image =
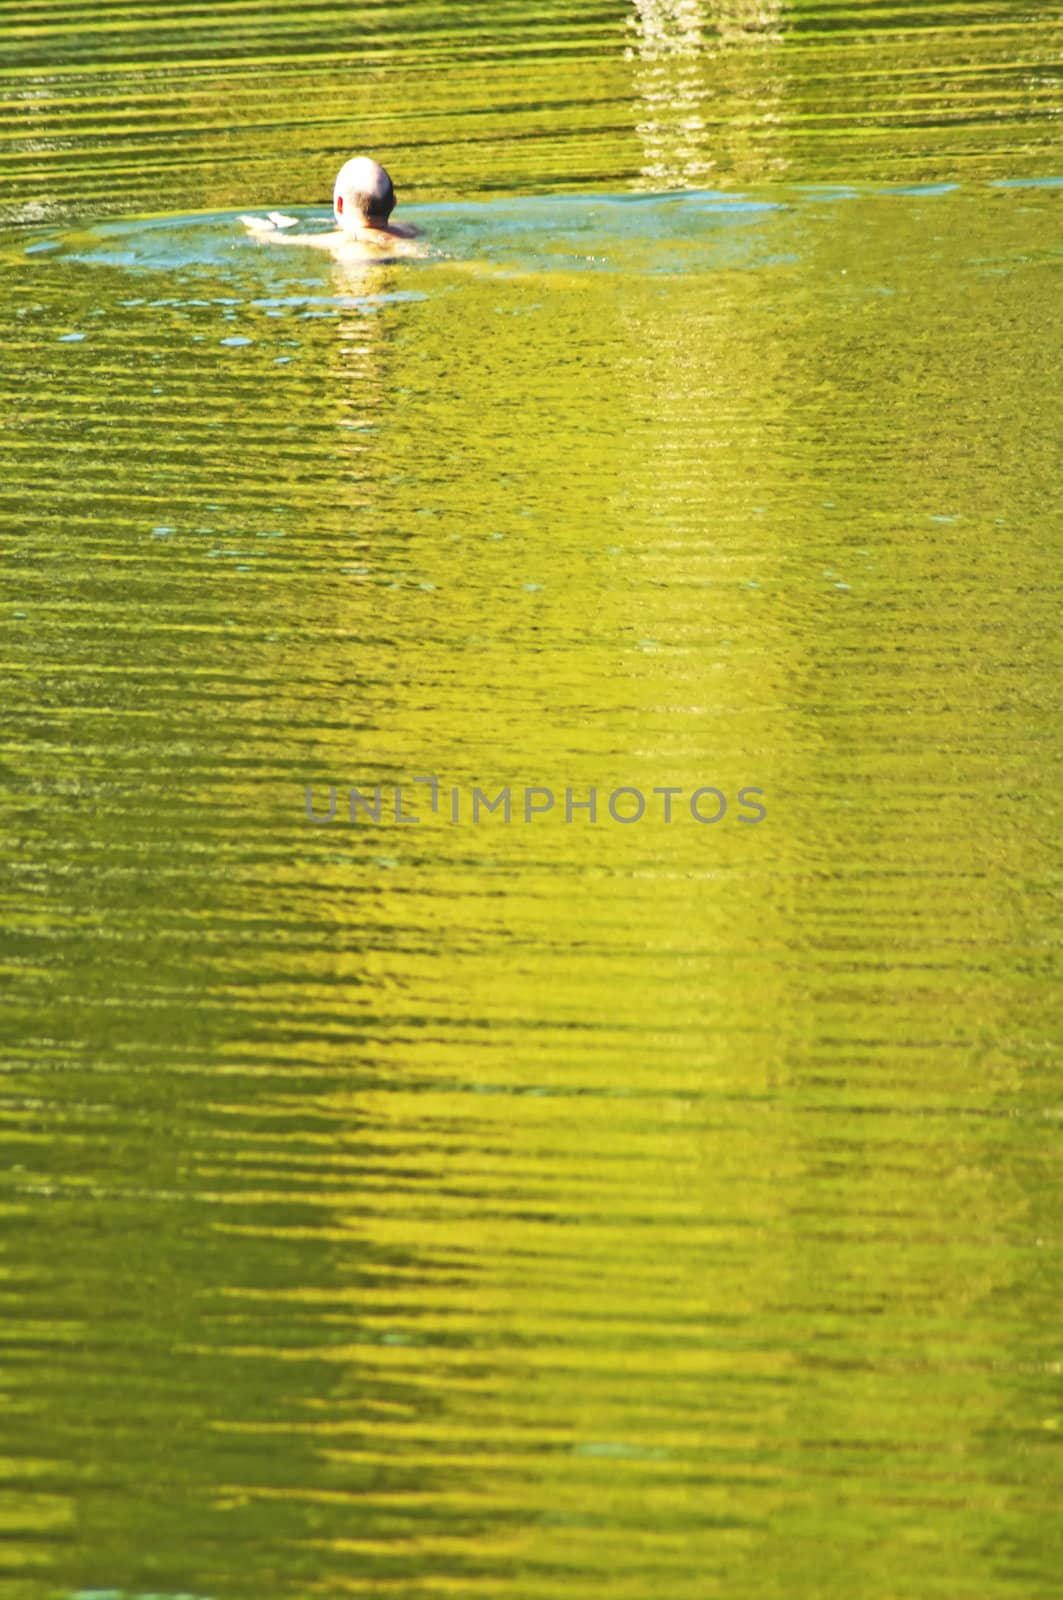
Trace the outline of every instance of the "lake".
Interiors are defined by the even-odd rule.
[[[770,0],[165,7],[0,5],[2,362],[3,841],[0,845],[2,1292],[0,1591],[7,1600],[482,1596],[497,1600],[1050,1600],[1060,1577],[1060,630],[1060,17],[1019,3],[842,7]],[[326,225],[336,167],[358,150],[386,162],[425,258],[360,267],[247,238],[237,214],[280,206],[311,230]]]

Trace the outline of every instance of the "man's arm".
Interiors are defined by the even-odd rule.
[[[298,219],[284,217],[281,213],[274,212],[265,218],[243,213],[239,219],[251,236],[263,242],[307,245],[315,248],[332,249],[334,235],[314,235],[290,234],[282,229],[295,225]]]

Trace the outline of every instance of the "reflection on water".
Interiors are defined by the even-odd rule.
[[[1052,20],[945,8],[928,23],[791,7],[779,16],[695,6],[443,10],[414,0],[370,13],[223,4],[203,13],[20,10],[3,68],[19,97],[0,182],[18,226],[4,230],[3,757],[0,1281],[5,1317],[0,1573],[11,1600],[99,1593],[289,1600],[350,1594],[914,1600],[1026,1600],[1053,1592],[1058,1569],[1059,1033],[1054,982],[1058,739],[1058,182],[1045,182]],[[360,269],[245,239],[234,212],[272,202],[323,219],[336,157],[364,135],[418,194],[429,259]],[[425,775],[457,789],[639,790],[642,819],[432,813],[415,825],[307,821],[304,789],[413,787]],[[663,821],[660,790],[764,788],[765,823]],[[352,67],[374,90],[352,126]]]
[[[740,153],[743,130],[754,124],[761,131],[780,121],[778,102],[783,86],[782,65],[776,54],[766,59],[762,47],[781,43],[782,0],[633,0],[636,15],[630,21],[637,42],[628,55],[636,64],[633,88],[643,115],[636,128],[643,148],[640,186],[654,191],[698,187],[722,164],[716,151],[721,93],[728,103],[727,140],[735,175],[745,182],[783,174],[788,163],[755,147]]]
[[[674,189],[700,186],[713,164],[706,146],[704,119],[700,111],[707,92],[702,70],[703,18],[700,0],[635,0],[636,17],[632,19],[637,41],[636,91],[646,113],[637,130],[644,146],[643,177],[653,189]]]

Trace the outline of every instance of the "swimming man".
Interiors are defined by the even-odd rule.
[[[420,256],[424,251],[412,242],[419,234],[413,226],[391,223],[389,219],[396,203],[395,191],[390,177],[383,167],[369,157],[358,157],[348,161],[340,170],[334,185],[333,205],[337,228],[325,234],[293,234],[284,230],[295,225],[295,220],[274,211],[265,218],[243,214],[240,219],[253,237],[268,242],[305,245],[328,251],[342,260],[385,261],[401,256]]]

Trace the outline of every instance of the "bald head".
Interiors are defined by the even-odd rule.
[[[334,213],[340,228],[354,230],[366,225],[381,227],[385,226],[395,203],[395,193],[390,177],[383,167],[369,157],[358,157],[346,162],[337,176],[334,188]]]

